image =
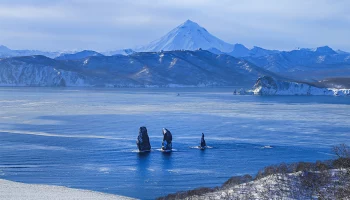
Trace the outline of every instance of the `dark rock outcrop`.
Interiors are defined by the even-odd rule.
[[[150,151],[151,149],[151,147],[148,134],[147,132],[147,128],[143,126],[139,128],[139,134],[137,140],[137,144],[139,151]]]
[[[162,150],[172,150],[172,135],[171,133],[168,129],[164,128],[163,129],[163,135]]]

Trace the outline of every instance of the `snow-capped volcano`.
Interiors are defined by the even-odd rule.
[[[191,20],[187,20],[187,21],[177,27],[164,36],[159,39],[154,41],[149,44],[135,50],[139,52],[157,52],[162,50],[166,51],[177,50],[196,50],[200,48],[205,50],[213,48],[220,50],[222,52],[230,52],[234,49],[234,45],[227,43],[212,35],[204,28],[199,25]]]

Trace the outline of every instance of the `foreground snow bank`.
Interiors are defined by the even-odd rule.
[[[55,200],[76,200],[80,199],[91,200],[130,200],[131,198],[109,194],[100,193],[87,190],[73,189],[60,186],[41,185],[33,184],[27,184],[9,181],[0,179],[0,199],[13,200],[48,200],[46,199]]]
[[[305,83],[301,83],[286,81],[282,81],[268,76],[264,76],[264,77],[258,79],[256,83],[253,88],[252,92],[256,95],[329,95],[342,96],[346,96],[350,95],[350,89],[344,89],[322,88],[316,87]]]

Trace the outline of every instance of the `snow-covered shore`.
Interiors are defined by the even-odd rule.
[[[310,85],[305,83],[301,83],[288,81],[284,81],[278,80],[271,77],[265,76],[258,79],[256,83],[253,88],[252,92],[256,95],[292,95],[317,95],[322,96],[320,95],[329,96],[350,96],[350,89],[343,89],[325,88],[321,88]]]
[[[283,174],[275,174],[256,180],[250,182],[222,188],[214,192],[210,192],[199,196],[191,196],[184,199],[193,200],[210,200],[233,199],[249,200],[272,199],[290,200],[309,199],[319,199],[316,197],[323,197],[323,199],[344,199],[338,197],[342,196],[337,192],[337,188],[343,187],[347,187],[348,183],[342,182],[341,177],[347,174],[347,171],[343,170],[334,169],[321,172],[320,171],[314,172],[299,172]],[[319,174],[316,176],[308,176],[307,173]]]
[[[48,200],[46,199],[55,200],[78,200],[82,199],[89,200],[131,200],[132,198],[121,196],[91,191],[88,190],[74,189],[61,186],[44,185],[34,184],[28,184],[16,182],[0,179],[0,199],[13,200]]]

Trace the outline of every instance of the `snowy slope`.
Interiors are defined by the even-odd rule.
[[[266,56],[275,54],[281,52],[277,50],[270,50],[255,46],[249,51],[249,56],[256,57]]]
[[[345,89],[321,88],[317,87],[304,83],[285,81],[278,80],[274,78],[266,76],[263,77],[258,79],[253,89],[253,93],[257,95],[326,95],[345,96],[349,96],[350,94],[350,89]]]
[[[200,26],[196,23],[192,21],[188,20],[177,27],[164,36],[159,39],[154,41],[149,44],[134,50],[140,52],[157,52],[162,50],[166,51],[175,50],[196,50],[200,48],[205,49],[215,48],[223,52],[229,52],[233,50],[234,46],[223,41],[212,35],[204,28]]]
[[[132,200],[133,198],[126,197],[122,196],[103,193],[86,190],[69,188],[61,186],[48,185],[30,184],[16,182],[0,179],[0,199],[13,200],[48,200],[46,199],[57,200],[61,199],[68,200],[75,200],[79,199],[92,200]]]
[[[235,44],[233,49],[232,51],[227,53],[229,55],[236,57],[245,57],[250,55],[251,54],[251,50],[244,46],[245,45],[239,44]]]
[[[0,57],[8,57],[8,56],[13,54],[12,50],[3,45],[0,45]]]
[[[122,49],[120,50],[108,51],[102,53],[107,56],[120,55],[130,55],[134,53],[135,53],[135,51],[131,49]]]
[[[212,200],[229,199],[252,200],[268,199],[289,200],[323,199],[343,199],[337,191],[339,188],[344,187],[348,184],[348,180],[340,180],[339,176],[344,176],[345,170],[331,169],[333,170],[311,172],[311,173],[318,174],[322,173],[327,174],[325,180],[318,180],[320,179],[312,180],[315,183],[308,187],[308,183],[305,178],[310,172],[300,172],[270,175],[266,177],[246,183],[240,184],[226,188],[223,188],[215,192],[208,193],[200,196],[192,196],[185,199],[191,200]],[[316,186],[315,182],[319,181],[319,185]]]
[[[72,54],[62,54],[54,59],[61,60],[77,60],[86,58],[92,56],[103,56],[103,55],[97,52],[89,50],[86,50]]]

